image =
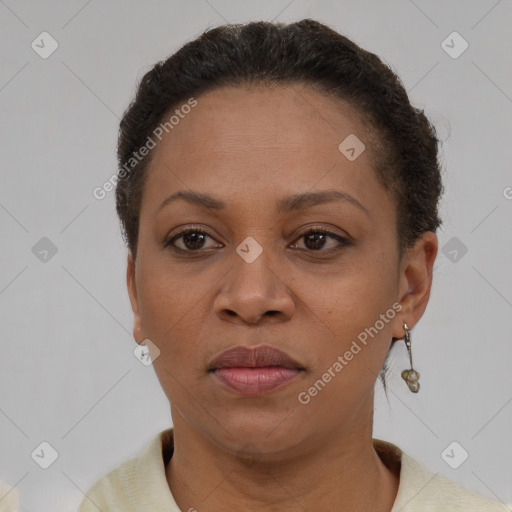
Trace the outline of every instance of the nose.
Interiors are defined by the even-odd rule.
[[[292,292],[286,283],[287,276],[275,269],[276,265],[271,265],[264,250],[255,260],[249,263],[236,254],[235,262],[230,270],[220,282],[220,289],[214,301],[214,308],[217,315],[223,320],[231,322],[245,324],[278,323],[289,320],[293,315],[295,308],[295,303]]]

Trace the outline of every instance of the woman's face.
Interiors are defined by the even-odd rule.
[[[269,457],[316,444],[343,428],[348,434],[371,424],[374,385],[394,336],[402,338],[404,316],[399,304],[408,287],[397,253],[396,213],[393,202],[375,176],[368,138],[356,114],[341,102],[303,86],[285,87],[223,88],[197,97],[197,104],[155,147],[142,198],[137,259],[128,263],[128,286],[135,317],[134,336],[139,343],[148,338],[161,352],[154,362],[155,371],[170,402],[174,425],[186,424],[230,452],[253,449]],[[302,369],[276,372],[287,377],[278,388],[267,370],[260,370],[260,380],[270,379],[274,387],[236,391],[217,378],[222,372],[209,372],[209,362],[224,350],[237,346],[253,347],[268,345],[284,352],[301,365]],[[177,191],[211,197],[213,204],[183,199],[165,201]],[[244,381],[249,369],[230,376]],[[357,156],[362,147],[354,135],[367,147]],[[317,230],[328,230],[326,237]]]

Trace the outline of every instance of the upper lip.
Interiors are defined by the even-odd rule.
[[[261,345],[261,346],[250,348],[243,346],[236,346],[222,352],[211,361],[208,367],[209,372],[221,368],[238,367],[257,368],[277,366],[278,367],[290,368],[303,370],[305,368],[286,353],[271,346],[267,345]]]

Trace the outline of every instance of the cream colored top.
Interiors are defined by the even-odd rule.
[[[0,481],[0,512],[18,512],[19,502],[19,498],[18,489],[10,485]]]
[[[80,506],[78,512],[173,512],[181,512],[173,497],[166,479],[165,468],[173,453],[173,433],[172,428],[159,433],[139,456],[127,461],[101,478],[89,489]],[[400,468],[399,489],[391,512],[511,512],[511,509],[500,503],[489,500],[472,492],[444,477],[430,472],[396,446],[387,442],[374,439],[374,447],[386,466]]]

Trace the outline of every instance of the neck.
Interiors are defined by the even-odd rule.
[[[276,461],[261,454],[250,460],[228,453],[185,422],[179,415],[174,422],[174,451],[166,469],[167,482],[180,510],[199,510],[203,512],[238,509],[259,512],[275,510],[282,512],[294,511],[345,510],[358,511],[391,512],[398,488],[399,476],[387,468],[373,447],[371,424],[364,431],[352,429],[348,431],[337,428],[331,435],[323,436],[321,445],[315,444],[313,449],[297,447],[293,450],[294,454]]]

